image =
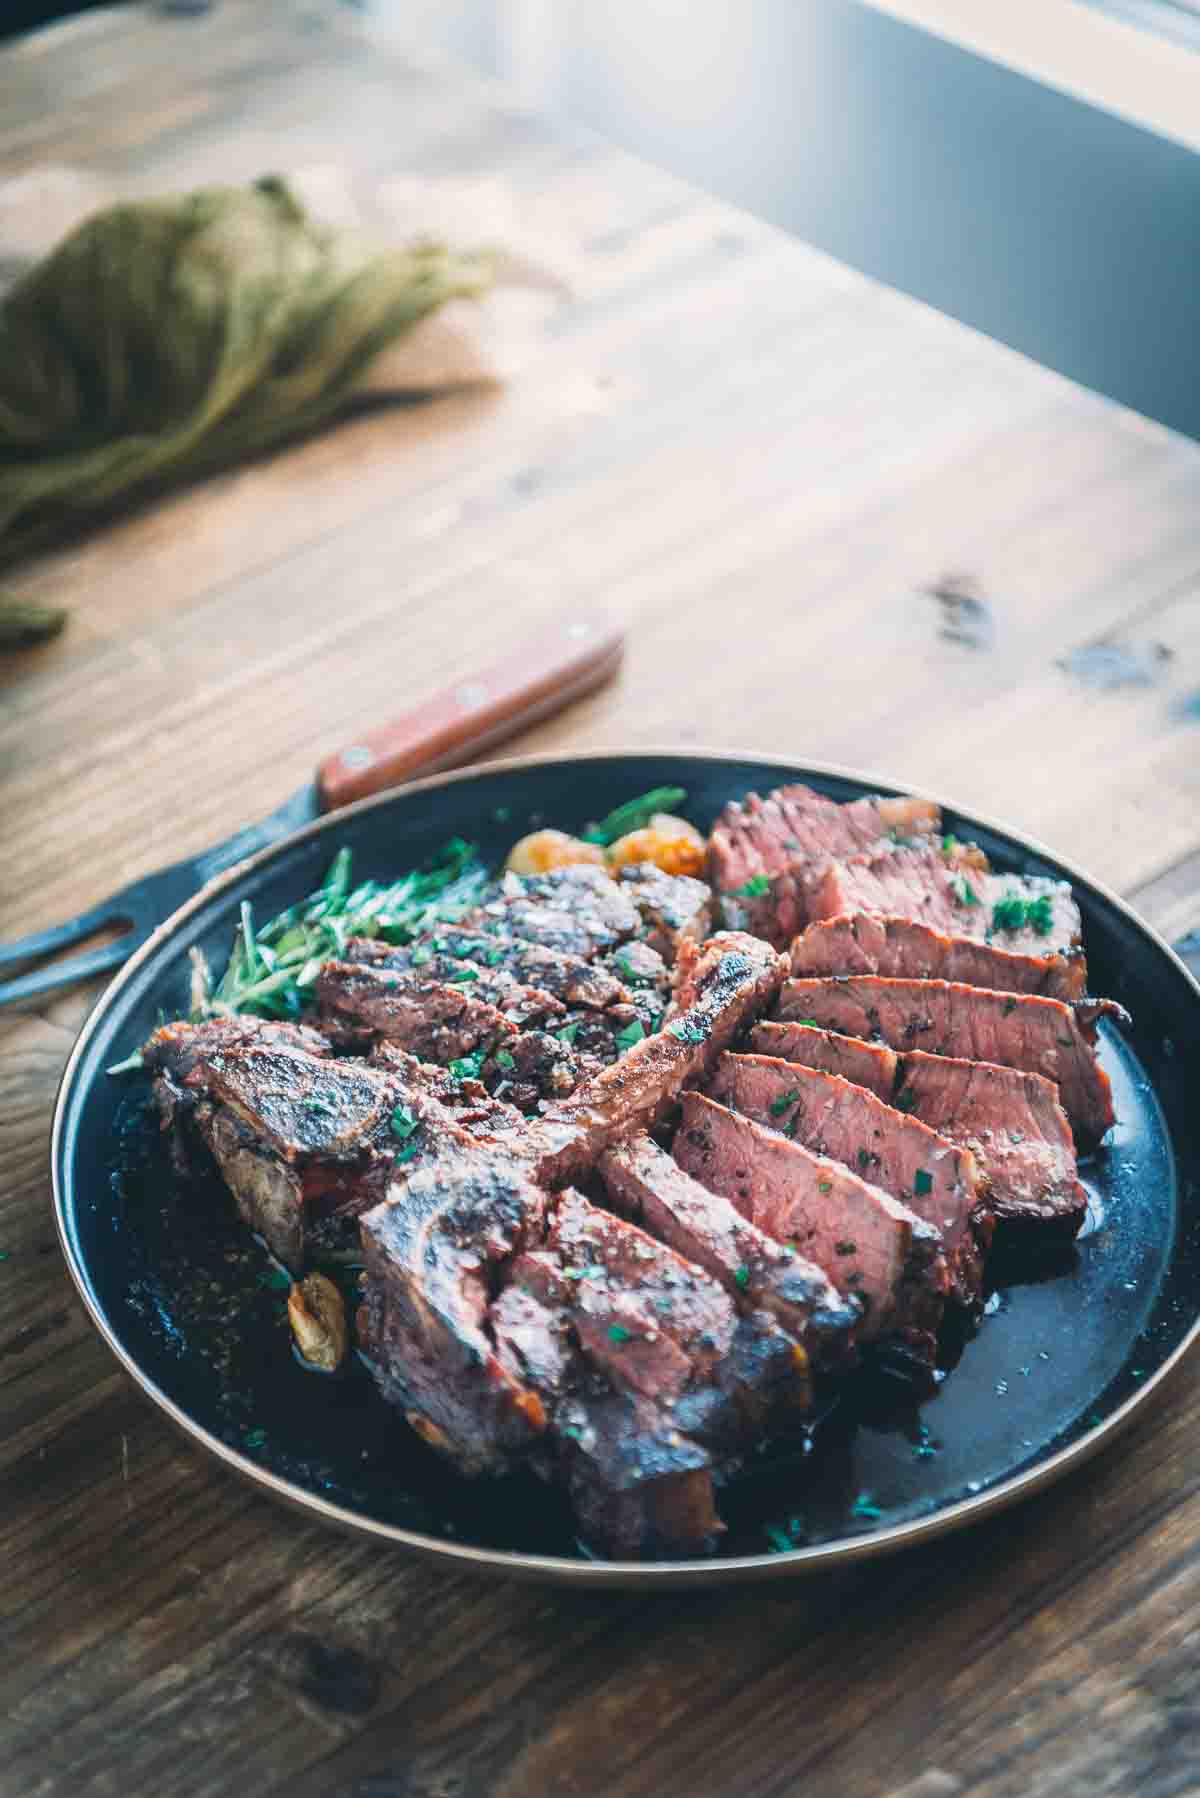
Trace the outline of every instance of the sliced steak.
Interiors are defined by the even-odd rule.
[[[862,1177],[905,1203],[915,1214],[940,1231],[951,1283],[951,1295],[968,1310],[978,1307],[982,1291],[983,1253],[991,1234],[991,1216],[983,1210],[984,1190],[973,1153],[968,1149],[839,1076],[763,1055],[722,1054],[706,1087],[709,1097],[816,1152],[856,1170]]]
[[[635,1043],[618,1061],[582,1084],[571,1097],[547,1109],[527,1132],[527,1150],[538,1179],[552,1186],[562,1186],[590,1168],[604,1149],[650,1126],[672,1108],[685,1084],[702,1076],[718,1054],[745,1025],[763,1012],[778,992],[787,968],[786,960],[759,940],[733,932],[711,937],[690,972],[678,1003],[685,1007],[658,1032]]]
[[[437,952],[465,958],[504,971],[521,983],[553,995],[566,1006],[581,1006],[601,1009],[627,1000],[631,996],[620,978],[610,971],[611,966],[590,962],[583,956],[563,952],[504,930],[502,915],[485,930],[474,930],[462,925],[442,925],[425,940]]]
[[[866,853],[812,864],[804,879],[804,910],[809,923],[861,912],[915,919],[950,934],[974,935],[974,924],[982,914],[981,893],[985,878],[956,854],[945,854],[937,844],[926,841],[898,844],[887,841]]]
[[[934,1054],[991,1062],[1044,1074],[1058,1084],[1061,1101],[1075,1130],[1088,1142],[1098,1141],[1114,1121],[1110,1082],[1094,1056],[1096,1018],[1105,1010],[1121,1011],[1106,1001],[1075,1007],[1040,995],[1006,994],[956,983],[855,976],[826,980],[800,979],[786,983],[779,1002],[780,1018],[811,1016],[822,1026],[844,1034],[879,1039],[901,1051],[919,1048]]]
[[[502,1472],[527,1453],[546,1429],[546,1407],[534,1388],[501,1362],[487,1325],[492,1286],[510,1260],[542,1233],[545,1198],[504,1156],[474,1153],[445,1155],[410,1175],[399,1198],[376,1206],[359,1220],[365,1271],[365,1297],[358,1316],[359,1344],[385,1397],[402,1408],[416,1432],[468,1473]]]
[[[342,961],[413,977],[417,981],[461,986],[471,998],[491,1005],[520,1029],[548,1025],[565,1013],[564,1004],[549,992],[518,980],[502,968],[446,951],[439,951],[428,941],[397,947],[373,939],[359,938],[348,941]]]
[[[862,1340],[896,1333],[909,1337],[916,1352],[931,1359],[941,1311],[940,1234],[905,1206],[851,1170],[695,1092],[687,1092],[673,1150],[676,1161],[700,1183],[730,1199],[759,1228],[817,1263],[843,1296],[857,1299],[864,1309],[858,1332]]]
[[[766,1310],[819,1365],[844,1364],[852,1349],[859,1308],[842,1300],[824,1273],[789,1246],[776,1241],[746,1219],[727,1198],[700,1185],[647,1135],[606,1152],[598,1166],[607,1192],[617,1209],[721,1282],[741,1312]]]
[[[493,1004],[475,996],[469,985],[449,984],[427,977],[422,969],[399,972],[376,966],[329,961],[320,969],[315,986],[321,1020],[327,1034],[336,1041],[359,1048],[386,1039],[424,1059],[445,1065],[464,1058],[481,1049],[486,1051],[516,1033],[517,1026]]]
[[[207,1091],[207,1065],[213,1053],[258,1044],[294,1048],[322,1057],[332,1053],[328,1040],[317,1031],[301,1025],[244,1017],[214,1018],[199,1023],[177,1022],[158,1027],[141,1049],[143,1065],[152,1078],[154,1098],[162,1131],[168,1135],[170,1156],[177,1172],[185,1176],[192,1171],[191,1152],[194,1142],[189,1127],[190,1115]]]
[[[709,839],[709,869],[720,919],[728,928],[745,929],[780,945],[788,942],[805,924],[804,875],[814,862],[855,853],[876,845],[881,838],[922,838],[940,832],[940,811],[929,802],[905,798],[865,798],[842,806],[800,784],[774,790],[765,800],[751,793],[743,803],[726,805]]]
[[[1077,1177],[1075,1150],[1067,1120],[1053,1083],[1039,1074],[992,1064],[932,1055],[919,1051],[904,1056],[901,1066],[903,1085],[896,1098],[913,1116],[949,1138],[971,1146],[989,1183],[989,1203],[999,1223],[1045,1225],[1069,1239],[1077,1233],[1086,1215],[1087,1196]]]
[[[706,883],[688,876],[669,875],[650,863],[622,867],[618,875],[619,891],[634,904],[640,916],[640,937],[669,963],[674,961],[679,944],[684,938],[702,942],[712,930],[712,894]]]
[[[754,1026],[746,1040],[750,1052],[771,1056],[840,1076],[890,1102],[897,1080],[897,1055],[885,1046],[841,1035],[804,1021],[783,1023],[766,1020]]]
[[[865,974],[914,979],[941,979],[994,990],[1038,993],[1068,1001],[1081,998],[1086,990],[1086,962],[1082,950],[1048,953],[1015,952],[1000,935],[990,942],[950,934],[908,918],[859,913],[811,924],[791,945],[792,971],[799,977],[819,977],[840,974]]]

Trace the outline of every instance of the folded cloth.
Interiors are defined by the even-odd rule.
[[[369,380],[373,362],[448,299],[482,294],[492,282],[492,260],[484,253],[459,254],[431,241],[381,251],[313,221],[282,179],[267,176],[246,188],[210,188],[171,198],[112,206],[87,219],[13,287],[0,306],[0,560],[9,561],[118,501],[230,465],[326,423]]]

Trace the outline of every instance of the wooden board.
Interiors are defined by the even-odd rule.
[[[0,740],[6,876],[0,883],[0,937],[41,925],[272,808],[331,748],[577,601],[604,602],[631,627],[631,657],[621,683],[530,735],[530,749],[685,742],[841,760],[946,790],[964,805],[1006,817],[1117,886],[1174,935],[1200,924],[1200,451],[593,140],[573,141],[463,75],[401,59],[348,10],[310,0],[227,0],[202,20],[172,20],[138,7],[92,15],[0,53],[0,251],[16,260],[90,199],[299,167],[382,232],[399,230],[416,190],[449,218],[484,220],[570,284],[542,313],[523,371],[510,385],[363,416],[309,443],[120,520],[8,577],[12,590],[72,607],[63,639],[3,665]],[[1190,1365],[1140,1426],[1098,1463],[1019,1511],[894,1562],[776,1591],[652,1600],[498,1587],[433,1571],[296,1521],[218,1473],[151,1415],[93,1338],[59,1263],[49,1211],[44,1149],[56,1080],[91,993],[0,1018],[0,1542],[5,1557],[2,1794],[282,1794],[295,1798],[626,1793],[668,1798],[813,1792],[910,1798],[1184,1792],[1200,1754],[1194,1687],[1200,1374]]]

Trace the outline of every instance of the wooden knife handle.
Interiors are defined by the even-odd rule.
[[[616,672],[623,654],[624,635],[601,616],[565,615],[534,639],[485,670],[470,673],[399,718],[364,735],[323,762],[316,773],[321,810],[327,812],[426,773],[463,764],[593,690]]]

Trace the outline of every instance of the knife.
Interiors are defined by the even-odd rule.
[[[59,925],[0,946],[0,966],[41,959],[121,924],[127,928],[115,941],[0,983],[0,1007],[112,970],[129,957],[171,912],[217,875],[323,815],[422,775],[464,764],[590,692],[615,674],[623,656],[624,634],[594,614],[562,618],[495,664],[459,679],[392,722],[364,734],[320,764],[314,779],[265,818],[208,850],[141,877],[96,906]]]

